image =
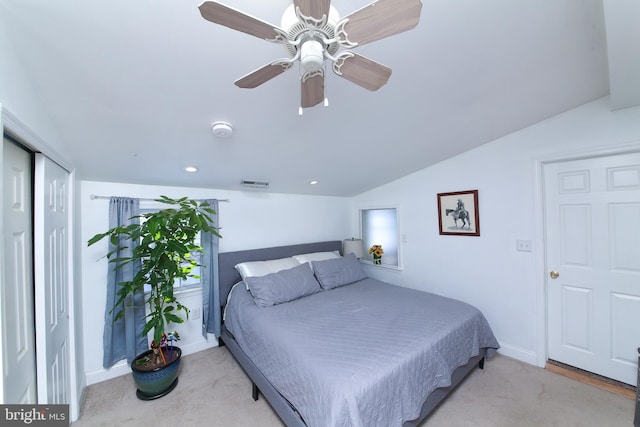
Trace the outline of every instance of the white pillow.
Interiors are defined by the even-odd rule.
[[[338,251],[331,252],[317,252],[298,255],[294,255],[293,258],[301,264],[308,263],[313,271],[313,268],[311,262],[314,261],[322,261],[330,259],[336,259],[341,257]]]
[[[269,274],[296,267],[300,265],[298,261],[291,257],[262,261],[252,261],[240,263],[234,266],[244,281],[246,277],[260,277]]]

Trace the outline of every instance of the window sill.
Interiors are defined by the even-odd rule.
[[[178,287],[174,287],[174,294],[175,296],[187,294],[195,292],[200,292],[203,290],[203,286],[200,282],[196,284],[185,285]],[[149,290],[144,291],[145,297],[151,292]]]
[[[203,285],[200,283],[196,284],[184,285],[183,286],[176,288],[174,288],[174,294],[186,294],[196,292],[201,292],[203,289]]]
[[[371,261],[365,260],[360,260],[360,263],[375,268],[379,268],[394,271],[400,271],[404,270],[401,267],[393,265],[383,264],[375,264]]]

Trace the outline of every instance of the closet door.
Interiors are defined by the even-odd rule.
[[[70,380],[69,309],[69,297],[67,293],[70,281],[68,244],[69,232],[69,173],[50,159],[40,154],[36,154],[35,173],[35,238],[36,326],[38,402],[56,404],[70,403]]]
[[[33,269],[32,178],[32,154],[23,149],[5,137],[3,141],[3,225],[4,231],[2,292],[1,299],[2,325],[3,379],[4,403],[36,404],[36,358],[34,326],[34,292]]]

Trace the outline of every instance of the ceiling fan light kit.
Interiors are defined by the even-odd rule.
[[[311,73],[322,69],[324,62],[324,46],[316,40],[312,39],[302,42],[301,51],[301,55],[300,62],[306,73]]]
[[[297,61],[301,66],[301,109],[315,106],[326,100],[324,93],[324,61],[329,61],[335,74],[370,91],[375,91],[386,84],[391,74],[390,68],[349,50],[362,45],[412,29],[419,23],[422,0],[378,0],[341,18],[329,0],[293,0],[293,4],[284,11],[281,21],[281,28],[215,1],[205,1],[198,7],[204,19],[259,38],[284,45],[290,57],[278,59],[238,79],[235,84],[242,88],[255,88],[288,70]],[[347,50],[338,53],[340,47]]]

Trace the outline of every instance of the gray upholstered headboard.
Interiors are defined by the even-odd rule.
[[[342,241],[326,241],[321,242],[255,249],[220,253],[218,257],[219,264],[218,265],[220,302],[222,308],[226,303],[227,297],[233,285],[241,280],[239,273],[235,270],[235,265],[241,262],[250,261],[268,260],[289,257],[295,255],[315,252],[338,251],[342,250]]]

